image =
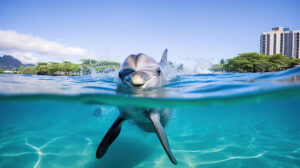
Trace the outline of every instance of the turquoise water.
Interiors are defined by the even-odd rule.
[[[222,74],[205,74],[187,75],[182,74],[171,80],[169,84],[161,88],[142,89],[133,89],[118,87],[119,82],[115,74],[108,74],[74,77],[62,77],[19,75],[0,75],[0,167],[33,167],[37,168],[58,167],[82,167],[123,168],[181,167],[285,167],[300,167],[300,67],[276,73]],[[158,139],[156,134],[144,132],[130,121],[126,121],[119,136],[102,159],[96,159],[95,154],[98,146],[107,131],[119,114],[117,106],[132,106],[158,108],[171,108],[173,112],[168,124],[165,129],[173,155],[177,158],[178,165],[174,166],[169,160]]]

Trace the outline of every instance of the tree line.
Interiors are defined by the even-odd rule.
[[[168,62],[170,66],[178,72],[185,70],[184,69],[184,65],[182,63],[178,64],[170,61]]]
[[[81,59],[80,61],[82,62],[80,66],[81,68],[81,73],[84,75],[90,74],[93,70],[97,72],[95,73],[104,73],[114,71],[119,69],[120,67],[120,63],[112,61],[99,61],[92,59]]]
[[[290,58],[281,54],[270,55],[266,55],[257,53],[243,53],[238,56],[227,60],[222,59],[219,64],[214,64],[210,69],[211,71],[216,72],[241,72],[239,73],[248,72],[270,72],[282,70],[294,67],[295,66],[300,64],[300,59]]]
[[[119,69],[121,63],[109,61],[99,61],[91,59],[83,59],[81,64],[76,64],[66,61],[62,63],[51,62],[47,63],[48,62],[39,62],[34,66],[20,66],[18,70],[19,74],[26,74],[47,75],[54,75],[52,76],[61,75],[69,76],[72,75],[87,75],[92,73],[92,71],[96,71],[98,73],[115,71],[115,70]]]

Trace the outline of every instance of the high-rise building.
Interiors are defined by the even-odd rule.
[[[260,52],[261,54],[270,55],[282,53],[282,54],[292,58],[300,58],[300,50],[299,52],[300,45],[299,41],[300,37],[300,30],[292,31],[289,30],[289,28],[279,27],[275,27],[274,29],[273,27],[271,32],[264,32],[261,34],[260,45]]]

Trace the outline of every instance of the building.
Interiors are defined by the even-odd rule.
[[[279,54],[281,53],[291,58],[300,58],[300,52],[299,50],[300,46],[299,39],[300,34],[300,30],[292,31],[289,30],[289,28],[279,27],[275,27],[274,29],[273,27],[271,32],[264,32],[261,34],[260,45],[260,53],[263,54],[268,55]]]

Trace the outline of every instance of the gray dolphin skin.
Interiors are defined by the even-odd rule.
[[[118,136],[120,134],[122,123],[126,120],[131,120],[136,125],[143,130],[147,132],[156,132],[157,135],[167,155],[172,163],[176,165],[178,163],[173,155],[172,155],[164,128],[167,124],[172,113],[171,109],[163,108],[147,108],[131,106],[121,106],[117,108],[119,108],[120,114],[108,131],[102,140],[98,148],[95,156],[99,159],[104,156],[109,147]],[[165,69],[168,65],[167,56],[167,49],[165,49],[161,59],[160,63],[158,63],[152,58],[146,55],[141,53],[136,55],[131,55],[126,58],[122,65],[118,74],[120,79],[124,85],[128,86],[129,88],[134,87],[138,88],[159,87],[167,83],[166,76],[167,75]]]

